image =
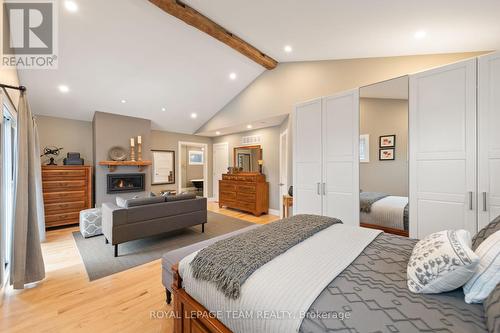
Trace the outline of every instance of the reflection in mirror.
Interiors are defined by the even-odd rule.
[[[408,236],[409,222],[408,188],[409,184],[408,157],[408,94],[409,84],[408,77],[406,76],[363,87],[360,90],[360,195],[360,221],[362,226],[381,229],[387,232]]]
[[[152,150],[153,165],[152,166],[152,185],[167,184],[175,184],[175,152],[166,150]]]
[[[234,147],[234,166],[241,168],[243,172],[259,172],[259,166],[258,161],[262,159],[262,150],[260,145],[255,146],[250,146]]]

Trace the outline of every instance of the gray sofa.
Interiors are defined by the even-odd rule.
[[[172,270],[172,266],[188,255],[204,248],[220,240],[228,238],[242,233],[251,230],[260,226],[261,225],[256,224],[228,233],[203,241],[196,243],[174,250],[170,251],[166,253],[162,256],[162,283],[165,288],[166,294],[166,300],[167,304],[171,304],[171,297],[173,278]]]
[[[179,195],[175,196],[142,198],[124,200],[117,197],[117,204],[111,203],[104,203],[102,206],[102,231],[104,235],[106,243],[110,242],[115,248],[115,257],[118,257],[118,244],[133,240],[144,238],[160,234],[201,224],[202,228],[202,232],[204,232],[204,224],[207,223],[207,199],[190,196]]]

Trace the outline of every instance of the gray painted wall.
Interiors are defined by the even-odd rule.
[[[279,185],[279,146],[280,126],[273,127],[256,130],[213,138],[215,143],[227,142],[229,147],[229,156],[230,166],[233,166],[233,147],[243,146],[240,139],[244,136],[261,135],[263,140],[260,144],[262,148],[264,164],[263,165],[263,171],[269,184],[270,209],[280,210]]]
[[[144,119],[101,112],[96,112],[94,115],[93,123],[94,129],[93,136],[95,150],[94,151],[94,160],[96,164],[100,161],[109,159],[108,155],[109,149],[115,146],[121,146],[128,150],[130,143],[130,138],[140,136],[142,136],[143,150],[143,160],[151,160],[151,121]],[[104,202],[114,202],[116,195],[111,195],[106,193],[108,167],[95,165],[95,202],[96,206],[100,206]],[[151,189],[151,167],[146,167],[143,171],[145,174],[145,185],[146,191],[120,194],[121,197],[130,198],[136,195],[145,195],[149,193]],[[138,168],[134,167],[118,167],[114,173],[139,173]]]
[[[68,152],[79,152],[86,165],[93,165],[93,150],[92,122],[67,119],[45,116],[36,116],[39,133],[41,153],[46,146],[52,146],[63,147],[62,153],[55,159],[58,164],[62,165],[63,160]],[[41,164],[45,164],[49,159],[43,156]]]
[[[381,192],[401,196],[408,196],[408,115],[408,100],[383,99],[363,98],[360,101],[360,134],[370,134],[370,162],[366,163],[360,163],[360,188],[366,192]],[[396,138],[395,161],[379,161],[379,136],[395,134]]]
[[[207,160],[208,176],[208,197],[212,197],[212,183],[213,179],[212,172],[212,160],[213,156],[212,149],[212,139],[207,137],[201,137],[187,134],[183,134],[170,132],[153,130],[151,133],[151,149],[164,150],[171,150],[175,151],[175,184],[165,185],[152,185],[152,191],[157,192],[164,190],[177,190],[177,185],[179,181],[179,177],[180,171],[178,167],[178,159],[181,158],[178,149],[178,141],[200,143],[204,143],[208,145],[208,150],[205,156]]]

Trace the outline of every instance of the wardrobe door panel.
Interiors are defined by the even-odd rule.
[[[478,191],[479,195],[478,202],[478,228],[482,228],[495,218],[500,215],[500,53],[490,54],[479,58],[478,89],[478,126],[479,132],[478,157],[479,161],[478,166]]]
[[[420,73],[410,76],[410,225],[410,237],[422,238],[431,233],[447,229],[465,229],[473,234],[477,231],[476,201],[476,58]]]
[[[293,156],[294,164],[294,170],[293,174],[294,182],[294,203],[293,208],[294,214],[301,214],[305,213],[322,215],[321,187],[322,177],[321,162],[322,164],[322,139],[321,132],[322,110],[322,102],[320,98],[297,106],[294,113],[294,152]]]
[[[341,219],[346,224],[359,225],[359,93],[357,89],[323,99],[323,207],[323,214]]]

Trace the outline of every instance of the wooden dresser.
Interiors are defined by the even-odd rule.
[[[257,216],[268,213],[269,205],[269,185],[266,181],[265,175],[258,173],[240,173],[236,174],[222,174],[222,180],[219,180],[219,207],[224,206],[249,212]]]
[[[66,225],[79,224],[79,211],[92,207],[92,166],[42,166],[42,176],[43,192],[45,212],[45,224],[46,228]]]

